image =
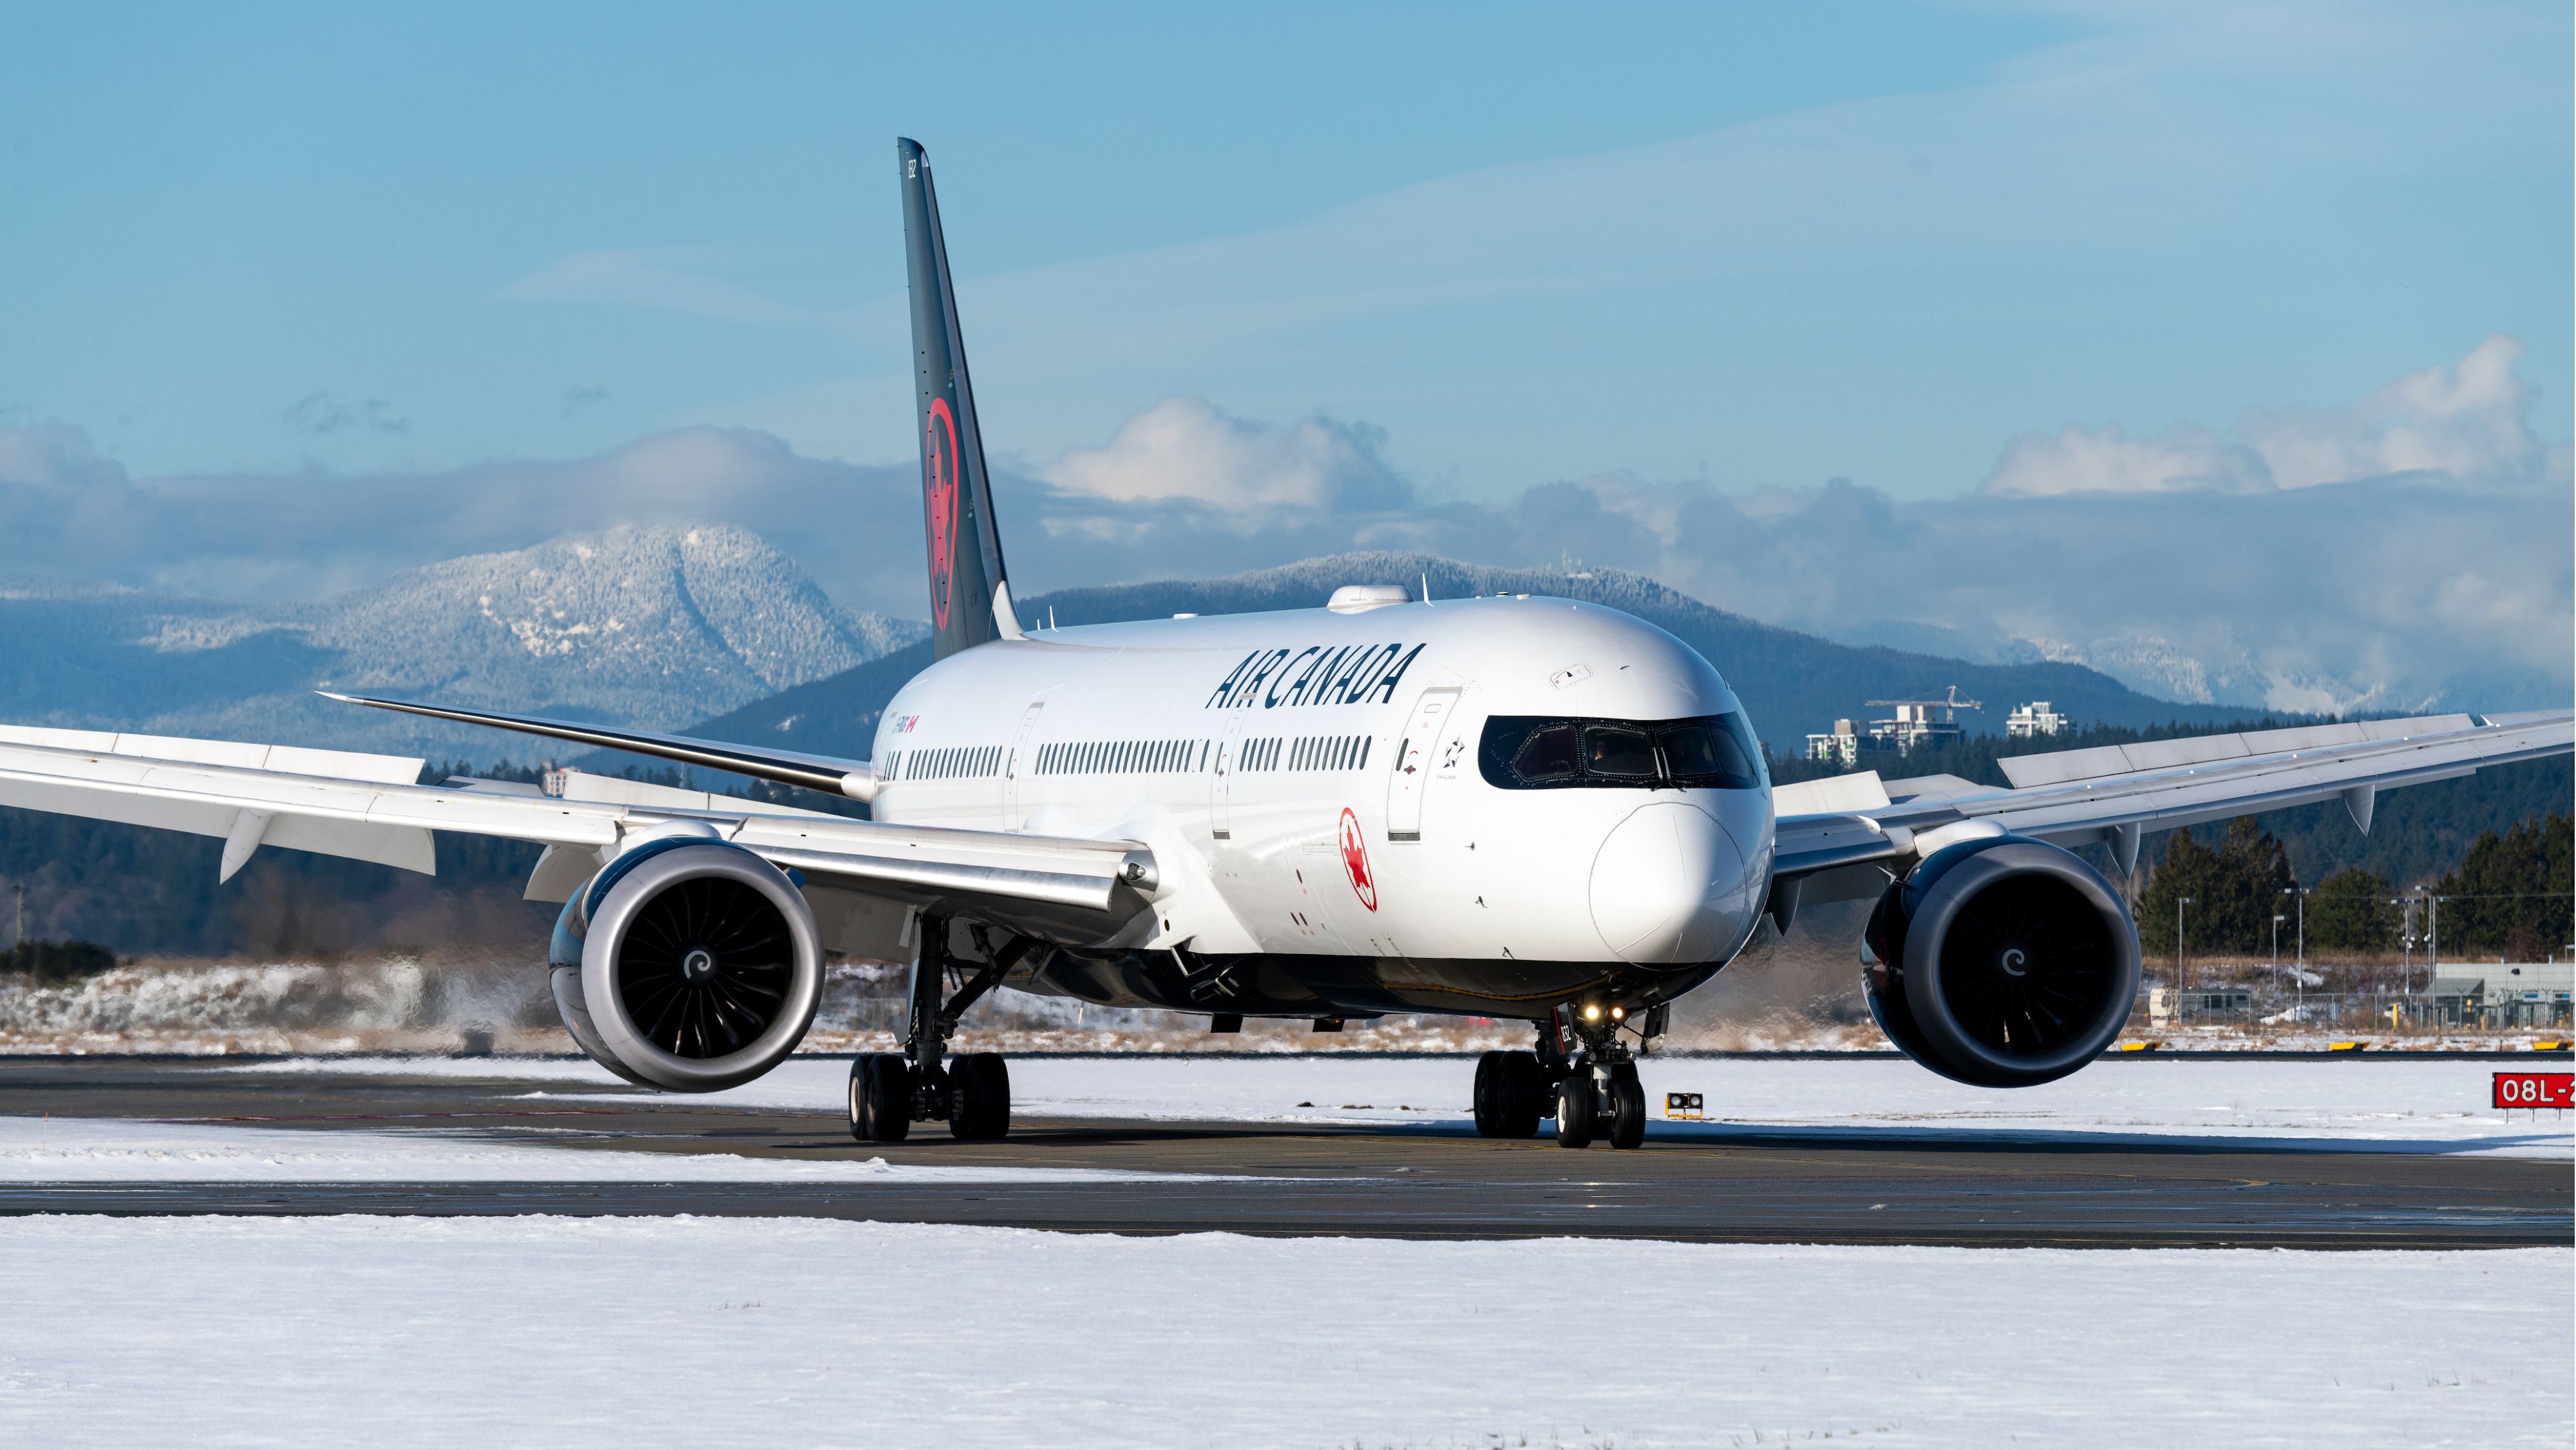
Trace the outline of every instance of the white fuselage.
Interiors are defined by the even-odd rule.
[[[1316,609],[1047,630],[962,651],[918,675],[891,701],[874,738],[877,818],[893,822],[1137,840],[1153,848],[1161,880],[1149,949],[1368,958],[1400,976],[1405,962],[1593,962],[1628,970],[1712,969],[1736,953],[1753,930],[1768,889],[1774,837],[1769,789],[1501,789],[1479,771],[1479,737],[1494,715],[1653,722],[1740,712],[1741,703],[1710,663],[1666,632],[1612,609],[1554,598],[1494,598],[1383,606],[1355,614]]]

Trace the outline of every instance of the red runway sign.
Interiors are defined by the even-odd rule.
[[[2498,1072],[2493,1075],[2493,1108],[2551,1108],[2564,1109],[2576,1107],[2576,1072]]]

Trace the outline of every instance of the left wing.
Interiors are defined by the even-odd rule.
[[[629,842],[665,834],[701,835],[730,842],[852,895],[939,910],[961,910],[1056,941],[1104,940],[1145,910],[1158,881],[1153,854],[1139,843],[884,824],[603,777],[566,773],[559,794],[505,783],[457,780],[420,786],[418,759],[253,744],[0,725],[0,805],[190,832],[226,841],[219,875],[228,879],[262,845],[284,846],[435,874],[434,830],[539,842],[550,849],[529,883],[531,898],[562,900]]]
[[[2461,714],[2236,733],[2014,757],[1999,762],[2014,787],[2003,791],[1948,776],[1882,783],[1874,771],[1779,787],[1774,791],[1778,855],[1774,872],[1789,905],[1875,896],[1888,878],[1876,864],[1927,855],[1955,841],[2010,832],[2066,846],[2106,842],[2124,875],[2134,867],[2143,832],[2340,798],[2366,833],[2378,791],[2472,774],[2479,768],[2576,750],[2576,711],[2560,710],[2491,716]]]
[[[877,782],[871,764],[866,762],[578,722],[506,714],[317,691],[332,700],[447,721],[477,725],[632,752],[699,766],[719,769],[864,801],[873,800]]]

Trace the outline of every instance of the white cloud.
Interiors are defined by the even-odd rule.
[[[2031,497],[2076,493],[2244,492],[2272,486],[2263,458],[2202,428],[2179,428],[2156,438],[2130,439],[2117,425],[2094,432],[2070,425],[2055,435],[2027,434],[2010,444],[1981,488],[1994,496]]]
[[[2395,473],[2430,472],[2468,481],[2508,481],[2540,472],[2545,451],[2526,421],[2532,392],[2514,370],[2527,349],[2521,340],[2498,333],[2485,339],[2455,367],[2435,366],[2407,375],[2347,411],[2289,410],[2249,413],[2238,429],[2265,461],[2279,487],[2296,488]]]
[[[1044,481],[1071,493],[1117,502],[1190,501],[1245,515],[1281,508],[1376,510],[1401,505],[1410,493],[1379,458],[1380,439],[1374,430],[1343,424],[1317,414],[1280,427],[1228,415],[1200,397],[1171,397],[1128,419],[1103,448],[1071,450],[1038,473]]]
[[[2071,424],[2057,434],[2025,434],[2008,445],[1979,490],[1992,497],[2032,497],[2080,493],[2243,492],[2304,488],[2398,474],[2434,474],[2462,483],[2526,483],[2548,472],[2550,454],[2529,427],[2530,389],[2513,370],[2527,349],[2517,338],[2499,334],[2486,338],[2455,367],[2436,366],[2406,375],[2348,409],[2249,410],[2228,435],[2188,423],[2151,438],[2131,438],[2117,425],[2095,431]]]

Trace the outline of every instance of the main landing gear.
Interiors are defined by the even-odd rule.
[[[1474,1118],[1481,1136],[1528,1139],[1537,1133],[1542,1119],[1553,1118],[1559,1146],[1585,1148],[1601,1137],[1614,1149],[1634,1149],[1642,1144],[1646,1121],[1646,1102],[1632,1049],[1617,1036],[1625,1014],[1569,1005],[1557,1008],[1539,1025],[1536,1051],[1488,1051],[1479,1060],[1474,1091]],[[1660,1037],[1669,1010],[1660,1004],[1646,1013],[1638,1035],[1646,1042]]]
[[[848,1089],[849,1124],[853,1137],[862,1142],[901,1142],[907,1137],[912,1123],[945,1120],[954,1139],[995,1141],[1008,1134],[1011,1091],[1005,1061],[999,1053],[959,1054],[943,1062],[948,1041],[966,1010],[1001,981],[1006,971],[1005,955],[992,951],[980,926],[972,929],[986,959],[943,1004],[942,993],[952,965],[948,953],[949,921],[924,915],[917,924],[921,948],[913,971],[907,1043],[901,1054],[863,1054],[854,1061]]]

